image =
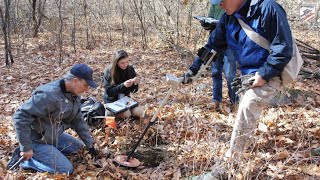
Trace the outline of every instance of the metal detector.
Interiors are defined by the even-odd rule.
[[[176,88],[183,80],[183,78],[178,78],[174,75],[167,74],[166,76],[166,80],[170,85],[171,86],[169,91],[162,102],[157,110],[153,115],[152,119],[151,119],[143,132],[140,136],[139,139],[127,156],[125,155],[119,155],[115,157],[113,161],[123,166],[130,167],[137,167],[140,165],[140,161],[137,159],[132,157],[136,149],[140,143],[147,131],[150,127],[152,125],[155,123],[156,118],[163,107],[167,101],[169,97]]]

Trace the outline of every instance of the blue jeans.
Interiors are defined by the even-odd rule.
[[[42,144],[34,142],[32,143],[33,151],[33,157],[27,161],[23,161],[20,165],[23,169],[33,169],[40,172],[59,173],[64,173],[71,174],[73,171],[73,166],[72,164],[65,155],[69,155],[76,152],[81,148],[84,147],[84,143],[76,138],[66,133],[60,135],[57,147],[47,144]]]
[[[221,102],[222,100],[222,69],[224,69],[224,73],[226,77],[228,89],[228,93],[229,97],[231,103],[234,104],[238,101],[238,98],[233,91],[231,87],[231,84],[233,80],[236,76],[236,62],[233,51],[229,48],[225,51],[224,56],[221,56],[215,61],[211,64],[212,78],[213,82],[212,83],[212,91],[213,89],[212,100],[214,102]]]
[[[224,71],[226,76],[228,89],[228,93],[230,100],[231,103],[234,104],[238,101],[238,98],[232,90],[231,85],[232,80],[236,77],[236,62],[233,51],[229,48],[225,51],[224,56],[219,55],[214,62],[211,63],[212,76],[213,84],[213,94],[212,101],[215,102],[221,102],[222,100],[222,68],[224,68]],[[199,57],[196,57],[189,69],[195,74],[197,73],[201,66],[202,62]]]

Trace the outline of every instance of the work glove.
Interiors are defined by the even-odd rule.
[[[214,23],[210,23],[206,22],[203,18],[203,20],[200,20],[201,26],[206,30],[211,30],[211,31],[215,29],[216,28],[216,24]]]
[[[253,74],[249,74],[247,75],[241,76],[234,79],[233,80],[231,84],[231,87],[233,91],[234,91],[236,95],[238,95],[243,92],[245,92],[249,89],[250,89],[254,81],[255,80],[250,78],[254,76]]]
[[[98,153],[96,149],[92,146],[93,147],[88,148],[88,151],[91,156],[93,159],[97,159],[98,157]]]
[[[189,69],[188,71],[183,74],[183,79],[182,83],[185,84],[191,83],[192,81],[191,77],[195,76],[194,75],[193,72]]]

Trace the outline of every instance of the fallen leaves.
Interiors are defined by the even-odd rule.
[[[303,173],[305,173],[312,176],[320,177],[320,165],[312,164],[310,165],[300,167]]]
[[[210,109],[211,95],[211,77],[207,76],[199,79],[195,85],[181,85],[170,97],[167,103],[161,111],[161,117],[148,131],[137,149],[149,149],[155,146],[164,146],[169,155],[156,167],[143,166],[136,169],[127,169],[117,166],[111,161],[115,154],[124,154],[133,146],[167,93],[169,87],[163,80],[162,76],[167,73],[181,75],[186,67],[180,66],[184,63],[182,59],[177,59],[177,53],[163,49],[140,51],[133,45],[131,49],[133,58],[138,60],[132,62],[142,75],[140,90],[134,96],[146,109],[146,118],[134,121],[126,120],[119,123],[117,129],[106,128],[102,127],[92,131],[94,137],[102,158],[94,162],[85,153],[80,161],[73,161],[75,171],[72,176],[62,175],[51,176],[43,173],[23,174],[7,173],[10,178],[29,178],[34,176],[39,179],[96,179],[181,179],[208,171],[215,163],[226,168],[224,173],[235,172],[233,178],[244,179],[258,179],[262,176],[266,179],[288,179],[288,177],[304,177],[308,175],[318,178],[319,166],[314,164],[317,155],[310,157],[311,149],[319,148],[320,130],[320,112],[318,107],[320,96],[315,94],[308,97],[295,93],[304,93],[305,86],[315,85],[307,89],[318,89],[317,81],[299,82],[296,87],[302,90],[293,93],[288,91],[288,97],[297,97],[295,101],[289,105],[271,108],[264,111],[262,116],[258,123],[256,137],[258,141],[245,154],[244,160],[239,163],[239,167],[228,168],[223,159],[224,154],[228,148],[233,124],[236,114],[230,110],[226,90],[223,95],[222,113],[218,113]],[[40,54],[36,54],[36,58],[27,53],[19,59],[27,59],[23,61],[19,61],[9,70],[2,68],[0,74],[1,85],[0,94],[0,107],[3,111],[0,115],[0,143],[1,147],[0,152],[1,159],[5,159],[17,143],[12,124],[12,116],[16,108],[25,100],[29,98],[34,88],[49,81],[59,78],[76,62],[82,62],[91,63],[97,74],[101,73],[110,60],[112,50],[118,47],[116,43],[113,47],[108,47],[102,57],[103,61],[93,61],[94,57],[100,57],[102,52],[94,51],[90,52],[84,51],[77,54],[70,54],[70,59],[60,65],[54,61],[55,54],[49,50]],[[95,91],[85,95],[93,96],[102,101],[103,87]],[[0,178],[5,176],[4,164],[0,168]],[[176,61],[168,61],[173,58]]]
[[[277,153],[274,157],[274,160],[281,160],[285,159],[289,156],[289,152],[288,151],[285,151]]]
[[[319,140],[320,138],[320,128],[317,128],[313,130],[314,136],[318,138]]]

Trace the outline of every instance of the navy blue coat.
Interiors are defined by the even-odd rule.
[[[235,57],[239,64],[242,75],[258,72],[263,79],[268,80],[276,76],[279,76],[292,57],[293,48],[292,35],[286,16],[286,14],[282,7],[273,0],[248,0],[232,15],[228,15],[224,13],[217,26],[215,31],[211,34],[205,47],[209,50],[213,49],[222,54],[228,46],[235,52]],[[249,38],[241,27],[237,19],[237,17],[241,19],[260,35],[266,38],[270,43],[270,52],[256,44]],[[199,69],[199,59],[198,56],[190,67],[190,70],[196,73]]]

